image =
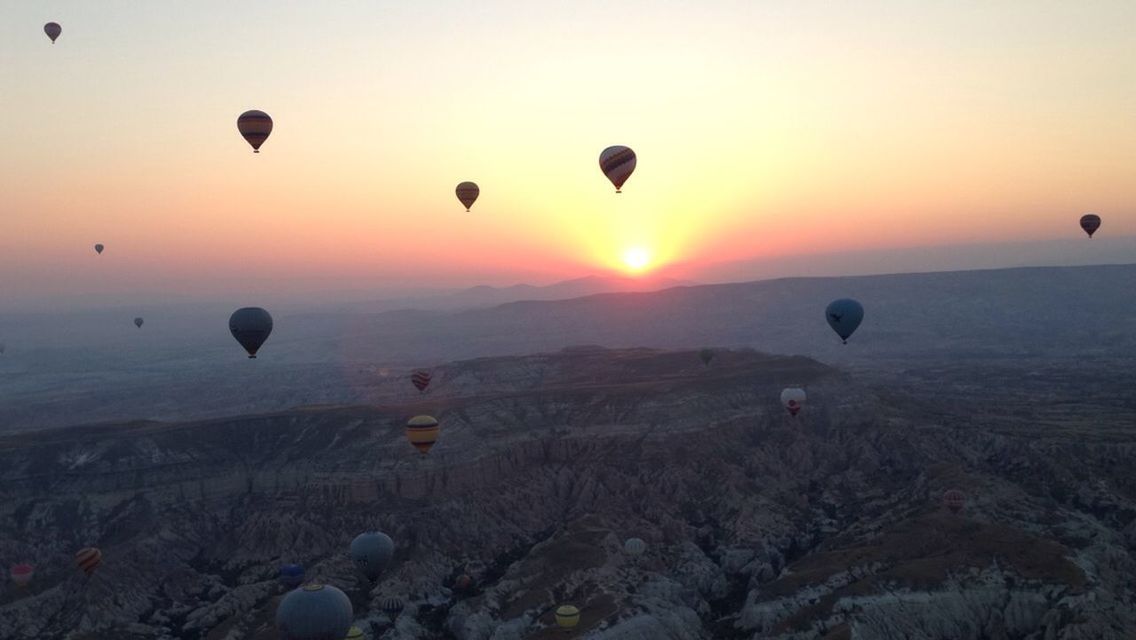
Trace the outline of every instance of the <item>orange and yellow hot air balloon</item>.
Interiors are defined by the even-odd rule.
[[[420,415],[412,418],[407,422],[405,433],[408,441],[422,454],[426,454],[436,443],[439,431],[439,423],[434,417],[426,415]]]

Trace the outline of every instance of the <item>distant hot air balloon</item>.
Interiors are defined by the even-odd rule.
[[[365,635],[363,631],[359,627],[353,626],[349,629],[347,634],[344,638],[344,640],[365,640]]]
[[[959,513],[965,507],[966,501],[966,496],[962,491],[955,489],[949,489],[943,493],[943,505],[954,514]]]
[[[275,621],[280,633],[281,640],[342,640],[350,630],[353,615],[353,609],[350,600],[344,592],[333,586],[313,583],[291,591],[280,601],[276,612]]]
[[[53,22],[49,22],[44,25],[43,29],[54,45],[56,39],[61,35],[61,26],[57,23]]]
[[[621,193],[621,187],[633,172],[636,166],[637,159],[634,151],[625,146],[611,146],[602,151],[599,158],[599,164],[602,171],[615,187],[617,193]]]
[[[392,616],[397,614],[403,610],[404,606],[402,599],[394,596],[383,598],[381,605],[384,612]]]
[[[258,350],[269,336],[273,328],[273,321],[271,315],[264,308],[254,307],[247,307],[236,310],[230,317],[228,326],[233,336],[247,352],[249,358],[255,358]]]
[[[642,539],[635,537],[626,540],[624,544],[624,551],[630,556],[634,557],[641,556],[646,551],[647,547],[646,543]]]
[[[305,569],[299,564],[282,564],[279,569],[279,575],[278,579],[281,585],[286,589],[294,589],[302,584],[305,576]]]
[[[144,322],[143,318],[141,317],[135,317],[133,321],[135,325],[137,328],[141,328]]]
[[[856,330],[861,323],[864,315],[864,309],[858,301],[851,299],[839,299],[830,303],[826,309],[826,319],[831,327],[846,344],[848,339]]]
[[[807,398],[806,390],[799,388],[787,388],[782,391],[780,398],[783,405],[792,417],[796,417],[798,413],[805,403]]]
[[[100,565],[102,558],[102,553],[98,548],[90,547],[82,549],[75,554],[75,561],[79,569],[83,571],[89,578]]]
[[[0,342],[0,354],[3,354],[5,351],[6,347],[4,343]]]
[[[699,357],[704,367],[708,367],[710,363],[715,357],[715,353],[712,349],[704,348],[699,353]]]
[[[239,116],[237,122],[239,132],[252,147],[255,153],[259,153],[259,149],[273,131],[273,121],[269,115],[259,110],[249,110]]]
[[[472,182],[466,181],[458,184],[456,188],[456,194],[458,199],[466,208],[468,213],[479,195],[479,189],[478,185]]]
[[[1086,214],[1080,218],[1080,226],[1088,235],[1091,238],[1101,225],[1101,218],[1095,214]]]
[[[34,576],[34,569],[33,565],[26,563],[20,563],[10,566],[10,573],[13,583],[20,587],[25,587],[31,581]]]
[[[100,243],[101,244],[95,244],[94,247],[96,253],[101,255],[104,249],[104,245]]]
[[[388,565],[393,557],[394,547],[392,539],[384,533],[376,531],[368,531],[357,536],[350,545],[350,554],[352,559],[361,573],[374,583]]]
[[[455,589],[462,591],[466,591],[473,587],[473,578],[467,574],[462,574],[455,579],[454,585]]]
[[[407,439],[420,453],[425,454],[433,447],[437,440],[440,428],[437,420],[431,416],[425,415],[419,415],[410,419],[406,425],[405,434]]]
[[[431,382],[432,376],[429,372],[422,370],[413,373],[411,377],[412,384],[421,392],[424,392]]]
[[[574,628],[579,623],[580,613],[579,609],[572,605],[562,605],[555,610],[555,618],[556,622],[561,628],[568,629]]]

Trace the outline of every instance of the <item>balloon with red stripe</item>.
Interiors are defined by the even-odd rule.
[[[943,497],[944,506],[953,514],[957,514],[965,507],[967,499],[966,495],[961,491],[957,489],[951,489],[944,492]]]
[[[599,164],[602,171],[615,187],[617,193],[621,193],[621,189],[626,180],[630,177],[636,166],[637,158],[633,150],[625,146],[616,145],[606,148],[600,153]]]
[[[10,571],[11,579],[17,586],[22,587],[26,586],[32,579],[34,575],[34,569],[33,565],[26,563],[19,563],[11,566]]]
[[[413,385],[421,392],[425,392],[431,381],[432,377],[430,373],[426,371],[417,371],[412,374],[411,379]]]
[[[82,549],[76,553],[75,558],[76,563],[79,569],[83,571],[88,577],[101,565],[102,555],[101,551],[97,548],[93,547],[88,547]]]
[[[239,116],[237,122],[239,132],[252,147],[255,153],[259,153],[259,149],[273,131],[273,122],[271,117],[263,111],[255,110],[249,110]]]

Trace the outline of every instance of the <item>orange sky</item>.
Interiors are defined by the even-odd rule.
[[[723,261],[895,247],[1062,238],[1077,234],[1076,219],[1087,210],[1102,214],[1104,236],[1136,236],[1136,4],[1126,0],[1092,2],[908,3],[582,1],[560,7],[530,2],[325,3],[208,1],[175,6],[124,1],[7,4],[0,25],[0,193],[0,296],[184,291],[254,296],[283,291],[542,282],[622,267],[628,249],[641,248],[654,268],[681,263],[680,277],[698,279],[701,266]],[[596,166],[600,150],[616,143],[635,148],[640,165],[619,196]],[[276,129],[256,156],[235,131],[236,115],[253,107],[272,114]],[[482,196],[467,215],[452,193],[462,179],[479,183]],[[62,23],[63,34],[53,46],[40,29],[48,19]],[[90,248],[96,241],[108,246],[100,258]]]

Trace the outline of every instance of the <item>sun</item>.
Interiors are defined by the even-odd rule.
[[[632,272],[639,272],[644,270],[650,263],[650,254],[644,247],[632,247],[625,250],[622,257],[623,262],[626,268]]]

